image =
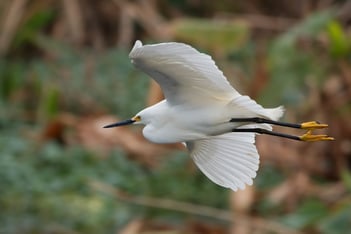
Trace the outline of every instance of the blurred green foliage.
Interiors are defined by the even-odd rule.
[[[250,33],[249,27],[246,22],[240,21],[230,21],[226,22],[213,20],[199,19],[183,19],[177,21],[173,29],[175,34],[174,37],[181,41],[185,41],[191,44],[195,44],[202,49],[206,49],[211,51],[215,51],[219,54],[225,54],[229,51],[240,48],[246,44],[248,40]]]
[[[119,228],[132,218],[139,216],[156,216],[165,219],[169,216],[178,219],[174,214],[166,211],[151,212],[151,210],[115,200],[114,196],[93,190],[89,185],[90,182],[97,180],[116,187],[131,194],[163,197],[176,199],[219,207],[226,207],[226,191],[211,183],[201,174],[190,174],[183,168],[189,158],[184,154],[177,154],[157,170],[150,171],[127,159],[121,151],[113,151],[108,158],[102,158],[78,146],[64,148],[56,143],[48,143],[41,147],[35,147],[35,142],[21,137],[18,133],[9,130],[1,132],[0,141],[0,208],[0,233],[44,233],[65,230],[74,230],[83,233],[110,233]]]
[[[2,98],[1,104],[10,112],[16,110],[27,110],[38,121],[40,118],[49,119],[60,111],[67,111],[77,113],[87,113],[91,114],[101,111],[101,107],[116,113],[122,113],[122,117],[130,117],[143,107],[149,80],[145,76],[135,71],[128,59],[128,52],[116,49],[112,49],[107,53],[102,55],[94,54],[94,52],[84,52],[76,51],[61,44],[54,42],[42,37],[38,37],[37,41],[40,42],[42,49],[50,51],[54,56],[53,60],[37,60],[26,62],[20,59],[15,59],[11,61],[5,60],[0,61],[0,73],[1,79],[0,94]]]
[[[282,102],[291,105],[296,105],[303,102],[307,95],[306,86],[308,80],[312,79],[321,84],[325,78],[330,60],[322,57],[313,49],[316,48],[318,35],[326,31],[329,24],[334,18],[334,14],[329,11],[323,11],[315,14],[282,35],[272,41],[267,56],[270,75],[271,79],[268,85],[262,93],[260,100],[261,104],[278,105]]]
[[[41,130],[43,125],[62,112],[69,112],[79,116],[90,115],[108,110],[122,117],[129,117],[144,107],[149,78],[134,70],[128,58],[128,52],[120,49],[112,49],[100,54],[94,51],[84,50],[78,51],[63,44],[35,34],[36,29],[44,27],[54,12],[35,17],[18,35],[17,46],[29,38],[46,54],[46,58],[29,60],[22,58],[0,59],[0,233],[68,233],[73,230],[80,233],[112,233],[133,218],[140,216],[172,217],[180,221],[183,217],[172,212],[137,206],[116,200],[114,197],[94,190],[88,185],[90,181],[97,180],[119,188],[131,194],[159,197],[163,197],[221,208],[228,208],[228,191],[213,184],[200,173],[185,169],[190,160],[185,153],[175,153],[159,167],[151,171],[128,159],[124,153],[116,150],[104,158],[79,146],[63,146],[54,142],[39,143],[36,139],[28,136]],[[313,40],[318,34],[325,33],[330,39],[330,56],[341,59],[350,57],[350,39],[330,12],[322,12],[312,16],[296,27],[271,42],[268,52],[269,71],[272,77],[261,97],[261,103],[271,105],[286,103],[296,105],[306,96],[306,79],[311,78],[320,83],[328,72],[331,61],[308,50],[298,49],[300,39]],[[348,233],[350,229],[350,199],[331,207],[315,199],[304,200],[296,210],[289,214],[262,198],[258,200],[256,214],[272,218],[291,227],[304,230],[313,226],[323,233]],[[258,191],[263,192],[283,182],[284,173],[270,165],[263,165],[258,173],[258,177],[255,181]],[[255,43],[245,38],[246,44],[231,54],[233,63],[239,61],[248,68],[255,50]],[[349,185],[349,175],[344,174],[344,182]]]
[[[53,20],[55,16],[55,14],[54,10],[50,10],[46,9],[41,11],[36,11],[35,14],[30,15],[29,17],[17,32],[16,36],[15,36],[13,44],[14,50],[24,48],[22,47],[27,46],[35,44],[36,37],[40,31],[41,31],[50,24]]]
[[[282,222],[289,226],[293,227],[296,229],[300,229],[312,226],[312,225],[321,220],[321,218],[325,217],[327,215],[328,211],[327,206],[322,202],[316,199],[311,199],[309,200],[303,201],[303,202],[294,213],[286,215],[282,217]]]
[[[346,34],[346,33],[338,21],[331,21],[327,26],[327,31],[330,43],[330,54],[336,58],[345,58],[349,57],[350,59],[351,49],[351,41]]]
[[[2,60],[0,68],[1,106],[0,123],[0,233],[37,233],[77,231],[83,233],[110,233],[119,228],[131,219],[138,216],[155,216],[165,218],[169,217],[180,219],[179,215],[174,216],[174,212],[160,211],[156,212],[152,210],[117,201],[113,196],[94,191],[89,185],[90,181],[97,180],[119,188],[128,193],[170,198],[185,201],[219,207],[227,207],[227,191],[211,183],[199,172],[195,174],[183,169],[189,161],[188,155],[182,153],[178,153],[157,170],[151,171],[126,158],[123,152],[114,151],[106,158],[101,158],[96,153],[90,152],[81,146],[67,147],[54,142],[39,143],[37,138],[27,137],[42,131],[43,125],[62,112],[74,113],[78,115],[92,115],[96,112],[107,110],[117,113],[122,117],[129,117],[139,110],[143,108],[149,81],[147,77],[133,69],[126,51],[114,49],[105,54],[98,55],[91,51],[79,52],[43,37],[39,37],[40,44],[45,51],[53,55],[53,59],[27,61],[19,59]]]

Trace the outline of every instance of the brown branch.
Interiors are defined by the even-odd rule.
[[[194,215],[211,217],[212,218],[230,222],[235,222],[238,226],[242,223],[249,223],[253,228],[258,229],[262,231],[279,233],[290,234],[301,234],[301,232],[295,231],[288,228],[276,222],[261,218],[253,218],[248,216],[235,214],[229,211],[206,206],[183,202],[173,200],[142,196],[133,196],[128,194],[105,183],[98,181],[92,181],[88,184],[95,190],[100,191],[112,195],[117,199],[126,202],[132,203],[137,205],[161,209],[165,209]]]
[[[351,1],[346,1],[343,5],[339,6],[339,7],[337,11],[337,16],[341,21],[345,22],[351,19],[350,13],[351,11]]]
[[[10,46],[12,40],[15,35],[16,31],[19,26],[22,19],[25,8],[28,1],[29,0],[13,0],[11,4],[9,5],[8,9],[7,14],[5,14],[4,13],[3,24],[0,35],[0,56],[2,56],[6,54]]]
[[[149,1],[141,0],[136,1],[131,3],[127,3],[127,1],[123,0],[122,1],[114,0],[114,3],[121,9],[119,10],[123,11],[130,16],[129,17],[138,22],[141,26],[151,37],[159,39],[169,39],[172,33],[168,29],[168,25],[159,13],[155,10],[153,5],[151,5]]]
[[[63,0],[63,7],[65,11],[66,17],[67,25],[69,29],[69,32],[72,37],[73,41],[76,45],[80,45],[82,42],[84,38],[84,22],[83,17],[81,12],[81,8],[78,0]]]
[[[128,48],[129,45],[133,38],[134,33],[133,30],[133,18],[131,17],[130,10],[127,9],[129,9],[128,4],[124,4],[120,3],[120,10],[118,35],[117,42],[117,46],[121,48]],[[126,9],[128,10],[123,10]]]
[[[230,20],[231,19],[238,19],[243,20],[247,22],[251,28],[255,28],[260,29],[278,31],[284,31],[290,28],[296,24],[297,20],[296,19],[279,17],[274,17],[265,15],[255,14],[241,14],[225,13],[221,13],[217,15],[218,18],[222,18]]]

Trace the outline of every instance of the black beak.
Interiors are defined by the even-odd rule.
[[[136,121],[132,119],[127,119],[129,120],[126,120],[119,122],[107,125],[102,128],[109,128],[122,126],[132,124]]]

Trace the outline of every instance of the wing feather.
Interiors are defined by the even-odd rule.
[[[136,41],[134,46],[129,55],[134,65],[150,76],[160,85],[167,100],[171,103],[195,102],[198,100],[202,103],[209,101],[218,99],[231,100],[240,94],[231,86],[223,74],[218,68],[215,63],[209,55],[201,53],[192,47],[186,44],[173,42],[148,45],[143,46],[140,41]]]
[[[191,142],[187,142],[187,146],[195,163],[202,172],[211,180],[218,185],[229,188],[235,191],[238,189],[244,189],[245,185],[252,185],[253,180],[256,176],[256,172],[259,166],[259,156],[255,144],[255,133],[229,133],[226,134],[215,136]]]

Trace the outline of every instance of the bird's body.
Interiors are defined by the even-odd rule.
[[[255,144],[255,134],[261,133],[286,137],[298,140],[305,140],[313,136],[323,136],[306,133],[303,138],[271,132],[271,123],[291,127],[309,129],[326,127],[311,121],[305,125],[287,124],[276,122],[283,115],[283,108],[264,108],[249,97],[239,94],[229,83],[210,56],[199,52],[190,46],[182,43],[163,43],[143,46],[141,42],[137,40],[129,56],[135,66],[149,75],[160,85],[165,97],[164,100],[137,113],[132,119],[118,123],[109,125],[104,127],[114,127],[134,123],[144,124],[143,135],[149,140],[156,143],[168,143],[185,142],[191,156],[202,172],[214,182],[222,186],[235,190],[244,188],[246,183],[251,185],[259,165],[259,157]]]
[[[265,109],[249,98],[250,97],[240,95],[229,83],[222,73],[217,67],[209,55],[200,53],[190,46],[180,43],[165,43],[142,46],[138,40],[130,53],[130,57],[133,64],[154,78],[160,84],[165,95],[166,99],[142,111],[136,115],[145,117],[141,118],[148,122],[143,131],[144,136],[151,141],[158,143],[170,143],[191,141],[230,132],[234,128],[244,124],[232,123],[228,121],[232,118],[249,116],[254,117],[258,116],[276,120],[283,114],[282,109]]]
[[[189,105],[184,105],[174,106],[169,104],[166,99],[156,104],[145,109],[137,114],[137,116],[141,116],[145,122],[145,126],[143,130],[143,135],[149,140],[155,143],[168,143],[187,142],[205,138],[231,132],[232,129],[245,125],[244,123],[228,122],[232,118],[240,118],[246,116],[242,114],[251,112],[250,116],[254,117],[259,116],[275,120],[282,112],[282,108],[274,109],[263,109],[267,114],[265,115],[244,109],[242,112],[234,111],[245,107],[238,104],[233,100],[220,101],[201,106]],[[242,95],[243,99],[247,99],[249,98]],[[269,128],[269,126],[265,124],[264,128]]]
[[[185,109],[181,107],[176,107],[170,106],[166,100],[164,100],[142,111],[139,115],[144,117],[147,122],[143,130],[143,135],[149,140],[155,143],[171,143],[184,142],[203,138],[212,133],[210,128],[209,130],[210,125],[208,125],[206,119],[202,118],[197,121],[193,121],[193,118],[195,110],[193,109]]]

